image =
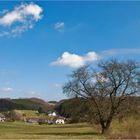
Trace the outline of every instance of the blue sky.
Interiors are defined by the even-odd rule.
[[[114,57],[124,60],[129,59],[135,59],[136,61],[140,61],[139,57],[140,53],[140,2],[66,2],[47,2],[43,1],[41,2],[37,1],[31,2],[8,2],[0,1],[0,97],[4,98],[5,97],[15,98],[24,97],[38,97],[43,98],[46,100],[58,100],[66,98],[61,89],[62,85],[68,80],[68,76],[73,69],[88,63],[92,63],[93,65],[100,60],[105,60]]]

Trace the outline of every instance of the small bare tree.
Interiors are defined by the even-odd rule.
[[[104,133],[109,128],[112,121],[113,117],[122,111],[121,108],[125,102],[128,96],[139,94],[140,88],[140,70],[137,63],[134,61],[121,62],[117,60],[112,60],[108,61],[99,63],[97,70],[95,70],[92,68],[88,66],[86,66],[79,68],[72,73],[70,81],[64,85],[63,90],[64,93],[69,95],[73,95],[79,97],[81,97],[88,101],[89,105],[89,110],[90,122],[94,121],[100,124],[101,128],[101,133]]]

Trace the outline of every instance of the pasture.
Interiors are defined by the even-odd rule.
[[[93,139],[104,139],[104,137],[97,133],[97,132],[94,128],[90,127],[89,126],[89,125],[85,123],[79,124],[74,124],[56,125],[43,125],[33,124],[29,124],[22,122],[3,122],[5,123],[0,123],[0,139],[38,139],[52,140],[61,139],[77,139],[75,140],[82,139],[88,139],[86,140]]]
[[[110,129],[106,135],[103,135],[99,134],[96,126],[95,128],[86,123],[69,124],[59,125],[49,125],[45,124],[41,125],[35,124],[30,124],[22,122],[16,122],[18,121],[12,122],[1,122],[0,125],[0,139],[21,139],[19,140],[25,139],[30,140],[34,139],[39,140],[39,139],[43,140],[57,140],[61,139],[76,140],[96,140],[101,139],[105,140],[110,139],[135,139],[139,140],[140,138],[140,121],[139,117],[129,117],[125,119],[120,123],[117,118],[114,120],[110,128]]]

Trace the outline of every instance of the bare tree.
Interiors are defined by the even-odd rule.
[[[113,60],[108,61],[99,63],[99,64],[96,70],[88,66],[86,66],[79,68],[72,73],[70,81],[64,85],[63,90],[64,93],[70,95],[81,97],[88,101],[89,105],[89,110],[90,122],[94,121],[100,124],[102,130],[101,133],[104,133],[109,128],[111,123],[114,116],[120,113],[121,113],[122,110],[120,109],[123,104],[126,100],[128,96],[139,94],[140,88],[140,70],[138,64],[134,61],[121,62],[113,59]]]

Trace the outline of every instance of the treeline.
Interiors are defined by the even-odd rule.
[[[78,98],[67,99],[69,100],[63,100],[63,101],[58,103],[55,108],[55,109],[60,115],[65,117],[67,118],[71,118],[71,122],[80,122],[87,121],[89,120],[91,115],[88,113],[90,113],[90,109],[91,107],[89,103],[87,103],[89,102],[83,99],[84,98],[80,98],[76,97]],[[123,113],[122,113],[117,116],[119,120],[120,119],[121,119],[126,116],[131,115],[139,116],[140,114],[140,97],[136,96],[131,96],[127,98],[128,102],[125,102],[128,104],[124,104],[120,109],[124,110]],[[127,105],[127,109],[126,107]]]
[[[54,111],[55,111],[61,116],[66,117],[64,118],[69,118],[72,123],[77,122],[84,122],[89,120],[91,115],[89,114],[91,113],[90,110],[91,107],[88,101],[82,98],[77,97],[77,98],[68,99],[59,101],[60,102],[55,102],[55,104],[53,106],[51,103],[51,105],[43,100],[36,98],[15,99],[0,99],[0,112],[15,110],[36,110],[42,112],[43,109],[43,112]],[[129,114],[130,115],[140,115],[140,97],[136,96],[131,96],[127,98],[128,102],[125,102],[128,104],[124,104],[120,109],[124,110],[123,113],[118,115],[118,118],[122,119],[125,116]],[[127,105],[127,109],[126,107]]]

